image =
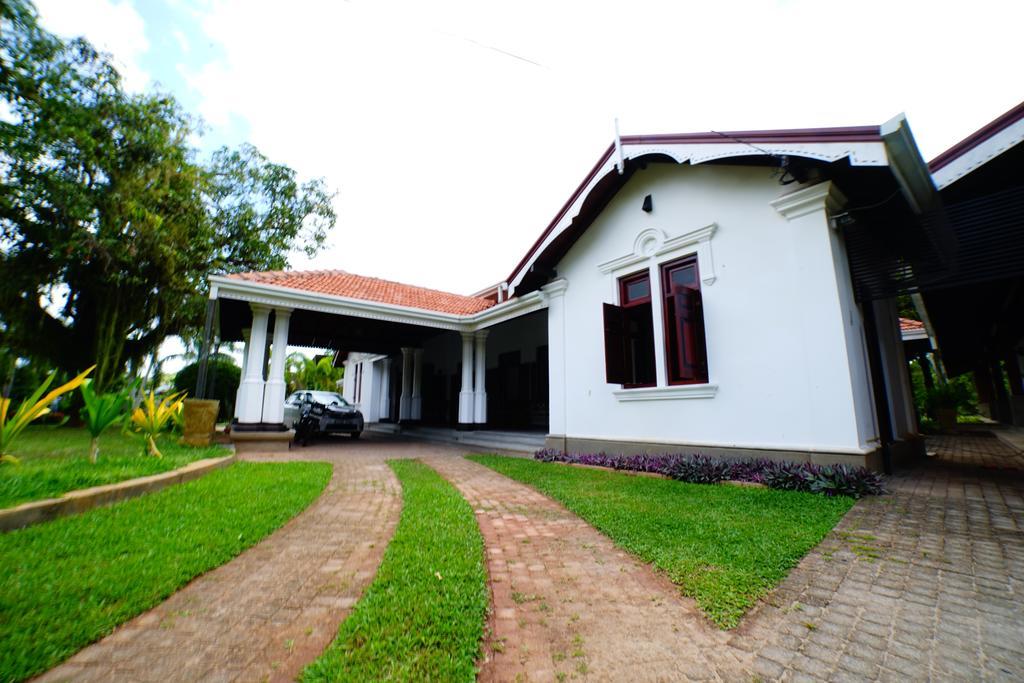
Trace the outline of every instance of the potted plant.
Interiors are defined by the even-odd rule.
[[[927,392],[927,402],[929,411],[937,421],[942,432],[952,432],[956,430],[958,409],[962,404],[969,400],[966,389],[961,383],[951,382],[946,382],[937,384]]]

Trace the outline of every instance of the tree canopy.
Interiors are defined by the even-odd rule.
[[[100,390],[121,375],[127,362],[142,360],[170,335],[194,335],[202,323],[208,275],[228,272],[287,268],[290,252],[317,253],[336,219],[323,179],[300,182],[292,168],[270,161],[251,145],[220,149],[204,160],[190,142],[201,126],[169,94],[125,92],[112,62],[83,39],[64,41],[40,27],[34,7],[23,0],[4,1],[0,11],[0,125],[0,345],[70,372],[96,363],[95,382]]]

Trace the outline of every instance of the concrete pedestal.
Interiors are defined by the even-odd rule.
[[[295,434],[294,430],[280,431],[242,431],[232,430],[230,437],[235,449],[236,454],[242,455],[248,453],[287,453]]]

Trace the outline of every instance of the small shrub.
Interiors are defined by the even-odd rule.
[[[99,438],[103,431],[122,420],[125,416],[124,408],[128,405],[130,398],[128,388],[120,392],[98,394],[94,391],[91,380],[85,380],[79,388],[83,399],[84,405],[81,416],[85,427],[91,436],[89,459],[94,465],[97,461],[99,452]]]
[[[146,445],[143,452],[158,458],[163,457],[156,444],[156,438],[171,424],[176,424],[180,418],[184,397],[184,393],[178,393],[167,396],[157,402],[152,390],[139,407],[135,409],[131,416],[131,422],[133,427],[144,436]]]
[[[721,460],[716,460],[704,455],[697,454],[692,456],[680,458],[674,462],[666,473],[674,479],[690,483],[715,483],[728,480],[731,468],[729,463]]]
[[[229,420],[233,414],[236,395],[240,382],[241,369],[237,366],[231,357],[221,354],[212,354],[208,361],[206,397],[220,401],[218,420]],[[192,392],[196,389],[199,362],[187,365],[178,372],[174,379],[174,391],[179,392]]]
[[[688,483],[716,483],[729,480],[763,484],[772,489],[811,492],[829,496],[843,495],[858,498],[867,495],[881,495],[884,491],[882,476],[868,468],[843,465],[818,465],[811,463],[760,459],[722,460],[699,454],[688,455],[678,454],[650,455],[646,454],[626,456],[602,453],[590,454],[568,453],[554,449],[546,449],[535,452],[535,459],[544,462],[558,462],[605,467],[616,470],[658,473]]]

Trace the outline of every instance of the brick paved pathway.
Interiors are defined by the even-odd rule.
[[[1024,454],[990,434],[966,432],[957,436],[943,435],[929,436],[926,441],[928,452],[933,452],[940,461],[951,464],[997,468],[1024,469]]]
[[[523,485],[462,459],[426,460],[458,487],[476,510],[487,548],[495,611],[481,680],[553,680],[559,672],[601,680],[670,680],[701,679],[748,680],[1024,680],[1024,473],[951,465],[941,448],[939,459],[889,480],[891,495],[861,500],[848,515],[733,632],[723,633],[701,617],[695,603],[680,597],[674,587],[553,501]],[[985,444],[999,449],[999,443],[990,438]]]
[[[152,681],[233,681],[290,680],[335,637],[338,626],[374,575],[398,519],[401,503],[399,484],[382,457],[342,451],[336,448],[309,448],[271,459],[328,459],[334,463],[334,474],[323,495],[284,527],[228,563],[194,580],[159,606],[130,621],[109,636],[82,651],[43,676],[41,680]]]
[[[553,681],[561,674],[568,678],[627,681],[707,679],[734,680],[742,676],[748,653],[724,646],[730,637],[705,621],[695,604],[681,595],[669,581],[615,546],[611,541],[557,503],[530,488],[475,463],[459,458],[431,458],[424,460],[455,485],[475,509],[487,550],[494,609],[480,681]]]
[[[294,451],[289,458],[331,460],[337,469],[325,497],[272,536],[227,565],[201,577],[161,605],[46,675],[46,679],[191,680],[287,680],[319,654],[370,579],[396,523],[400,505],[399,487],[383,460],[396,457],[420,457],[455,484],[475,509],[487,548],[494,603],[481,681],[582,679],[603,680],[1024,680],[1024,472],[959,465],[956,454],[982,448],[969,462],[987,462],[1000,442],[938,444],[940,455],[920,468],[888,480],[892,495],[861,500],[835,529],[732,633],[718,630],[665,579],[614,546],[611,541],[546,496],[460,457],[466,448],[379,438]]]
[[[974,452],[975,462],[987,462],[1001,454],[1002,445],[994,439],[967,437],[967,443],[929,444],[939,449],[939,459],[888,480],[892,495],[861,500],[821,545],[814,549],[763,604],[748,615],[730,644],[758,651],[753,670],[767,680],[936,680],[941,681],[1024,680],[1024,473],[957,465],[965,450],[991,447],[996,453]]]

